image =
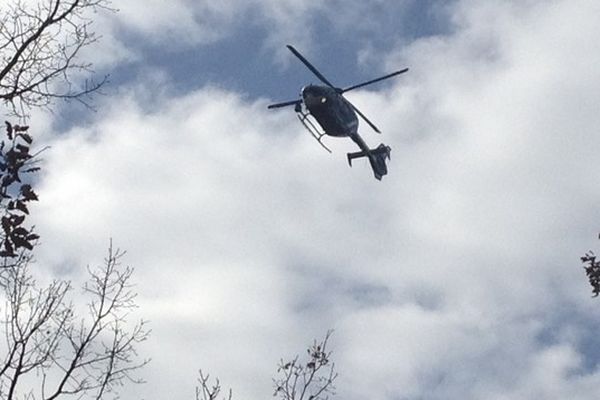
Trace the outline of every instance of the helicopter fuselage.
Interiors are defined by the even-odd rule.
[[[337,137],[353,137],[358,135],[358,119],[356,114],[347,100],[334,89],[326,86],[309,85],[302,88],[301,95],[306,108],[322,127],[326,135]]]

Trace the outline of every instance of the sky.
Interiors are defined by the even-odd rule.
[[[50,144],[38,186],[40,201],[33,210],[36,228],[43,240],[35,255],[45,274],[77,282],[85,278],[85,265],[101,262],[110,239],[128,252],[125,261],[136,269],[137,317],[148,319],[153,333],[139,353],[153,360],[141,373],[147,384],[123,387],[123,398],[193,398],[198,368],[218,377],[235,399],[256,400],[271,397],[277,361],[303,353],[306,346],[333,328],[330,344],[338,373],[336,398],[348,400],[495,399],[595,399],[600,384],[599,303],[593,298],[578,257],[598,246],[599,196],[597,161],[600,93],[600,5],[597,1],[375,0],[367,2],[264,0],[190,1],[130,0],[118,4],[119,12],[93,15],[101,40],[81,56],[93,62],[99,76],[110,74],[110,83],[95,100],[96,113],[73,104],[58,104],[53,114],[34,109],[30,123],[41,144]],[[383,142],[392,148],[388,175],[376,182],[366,160],[348,167],[345,153],[356,150],[348,139],[326,138],[333,154],[326,153],[305,132],[290,109],[266,110],[269,103],[297,98],[300,88],[315,79],[284,46],[292,43],[334,83],[343,87],[409,66],[409,73],[346,95],[384,132],[379,136],[362,123],[358,129],[371,147]]]

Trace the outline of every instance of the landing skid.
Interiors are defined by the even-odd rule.
[[[303,125],[307,130],[317,141],[322,147],[330,153],[332,152],[322,141],[323,136],[327,135],[318,127],[318,123],[312,121],[309,117],[313,118],[309,112],[305,111],[298,105],[295,109],[298,118]]]

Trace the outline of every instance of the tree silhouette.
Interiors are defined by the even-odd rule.
[[[210,376],[208,374],[204,374],[202,370],[200,370],[198,380],[199,386],[196,386],[195,393],[196,391],[195,400],[218,400],[222,390],[220,382],[218,378],[216,379],[214,384],[210,384],[209,381]],[[223,400],[232,400],[232,390],[230,389],[227,395],[223,397]]]
[[[596,255],[592,251],[588,251],[585,255],[581,257],[581,260],[584,265],[584,269],[588,278],[589,283],[592,287],[593,297],[597,297],[600,293],[600,261],[598,261]]]
[[[32,250],[34,242],[38,239],[38,235],[32,232],[32,228],[25,228],[24,223],[29,211],[27,203],[38,200],[37,194],[33,190],[31,184],[22,182],[22,176],[39,170],[37,156],[29,151],[33,140],[28,132],[29,128],[25,126],[12,125],[6,121],[5,140],[0,141],[0,207],[2,211],[0,222],[2,229],[2,241],[0,245],[0,256],[3,260],[2,267],[12,266],[11,260],[17,259],[20,249]]]
[[[326,400],[329,396],[335,394],[334,382],[337,377],[334,364],[331,360],[331,352],[327,350],[327,343],[333,331],[328,331],[323,340],[314,342],[307,350],[307,357],[301,361],[299,356],[287,360],[281,359],[278,365],[277,372],[279,376],[273,379],[275,388],[274,397],[278,397],[282,400]],[[200,385],[196,387],[196,400],[218,400],[222,390],[220,382],[217,378],[214,384],[209,384],[209,375],[205,375],[200,369],[198,381]],[[223,400],[231,400],[233,391],[229,390],[227,396],[223,396]]]
[[[0,4],[0,97],[9,107],[13,114],[22,117],[26,115],[28,108],[48,106],[55,98],[75,99],[89,106],[88,95],[98,90],[106,81],[106,76],[97,82],[85,78],[82,85],[75,85],[74,81],[92,72],[91,63],[79,61],[78,54],[85,48],[96,41],[97,37],[91,29],[92,22],[88,15],[102,9],[108,9],[109,4],[108,0],[46,0],[35,2],[16,0],[3,0]]]
[[[329,396],[335,394],[335,389],[334,382],[338,376],[335,370],[335,365],[331,360],[331,352],[327,350],[328,341],[333,331],[328,331],[323,340],[314,342],[307,350],[308,357],[303,361],[297,356],[290,360],[281,359],[277,371],[280,376],[273,380],[275,388],[274,396],[278,397],[282,400],[327,400]]]

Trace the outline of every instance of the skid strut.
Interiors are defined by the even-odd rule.
[[[297,116],[300,121],[307,130],[319,143],[322,147],[330,153],[333,153],[322,141],[322,139],[326,134],[322,132],[317,126],[317,123],[313,122],[309,117],[312,117],[310,113],[298,107],[294,110],[297,112]]]

